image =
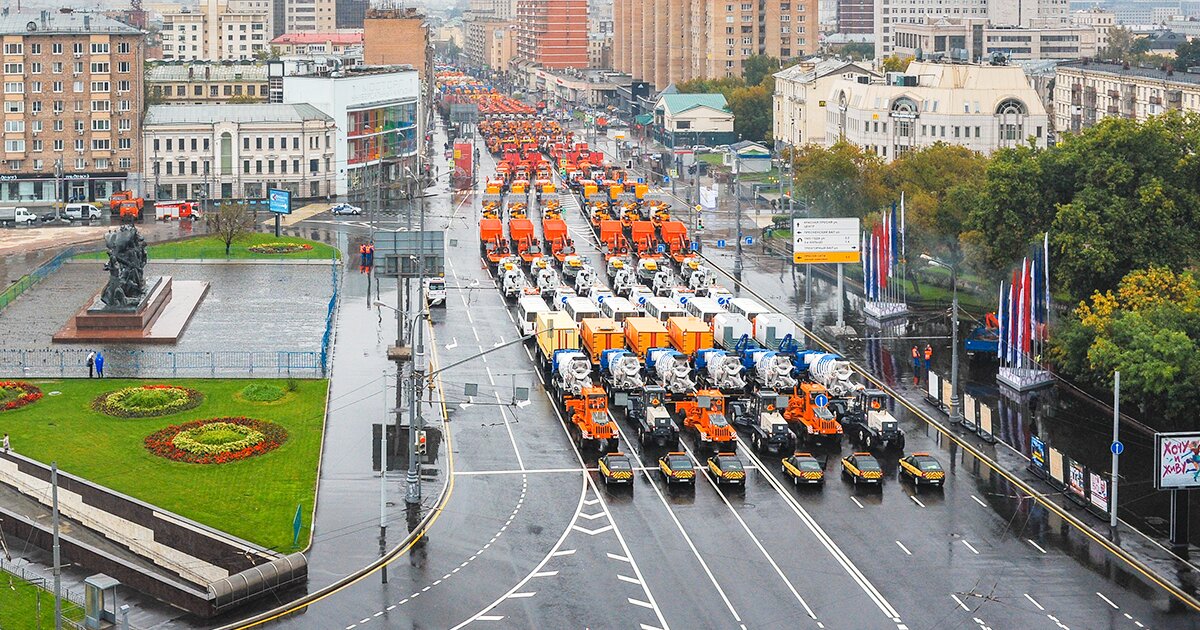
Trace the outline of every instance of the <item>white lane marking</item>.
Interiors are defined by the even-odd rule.
[[[927,507],[914,495],[909,495],[910,499],[922,508],[923,508]]]
[[[1051,614],[1047,614],[1047,617],[1056,624],[1057,627],[1063,630],[1069,630],[1069,627],[1062,623],[1058,618]]]
[[[490,385],[495,386],[495,383],[493,375],[490,370],[490,367],[485,367],[485,370],[487,374],[489,382]]]
[[[816,615],[795,587],[747,524],[716,483],[709,475],[702,475],[704,478],[717,493],[720,498],[767,561],[792,594],[804,608],[811,619],[816,619]],[[697,468],[702,468],[700,462],[686,445],[682,445],[684,450]]]
[[[480,339],[477,331],[473,326],[472,330],[472,333],[475,338],[476,342],[479,343]]]
[[[611,559],[620,561],[625,562],[630,562],[629,558],[610,553],[606,553],[606,556]]]
[[[773,474],[765,474],[760,476],[767,481],[785,501],[847,573],[889,619],[897,623],[901,622],[900,615],[824,530],[799,503],[790,491],[786,490]],[[749,448],[743,448],[752,462],[761,469],[767,469],[759,457]]]
[[[617,578],[622,581],[637,584],[641,584],[640,580],[634,578],[619,574],[617,574]]]
[[[951,597],[963,610],[968,611],[970,610],[962,600],[955,594],[950,594]]]
[[[653,609],[654,606],[647,602],[646,602],[632,598],[627,598],[628,602],[635,605],[647,608]]]
[[[453,342],[444,346],[446,350],[452,350],[458,347],[458,343],[456,338],[457,337],[453,338]]]
[[[987,504],[975,495],[971,495],[971,498],[977,503],[981,506],[987,508]]]
[[[960,541],[966,546],[974,553],[977,555],[979,554],[979,551],[970,544],[967,540],[964,539]]]
[[[913,555],[911,551],[904,545],[899,541],[897,539],[896,543],[907,555],[911,556]]]
[[[1114,609],[1118,609],[1119,611],[1119,606],[1100,592],[1096,592],[1097,597],[1098,596],[1107,603]]]
[[[1047,551],[1043,548],[1037,543],[1031,539],[1027,539],[1028,542],[1043,554],[1047,554]]]
[[[503,405],[498,392],[493,392],[495,400],[498,405],[507,432],[510,438],[510,442],[514,450],[520,470],[525,470],[525,466],[519,449],[517,445],[510,421],[508,412]]]
[[[555,557],[563,556],[572,555],[576,553],[576,549],[570,549],[566,550],[560,550],[550,554]]]
[[[596,530],[592,530],[578,526],[573,524],[572,529],[580,532],[590,536],[594,536],[614,529],[612,525],[607,525]]]
[[[605,515],[604,513],[592,514],[587,514],[581,513],[577,516],[588,520],[592,520],[604,517]]]
[[[515,320],[512,315],[511,311],[507,309],[505,309],[505,311],[509,318],[511,322],[515,324]]]
[[[502,470],[491,470],[467,471],[455,472],[456,476],[460,475],[469,476],[489,475],[536,474],[561,473],[573,473],[577,474],[596,469],[574,468],[557,468],[553,469],[530,469],[522,470],[518,469]]]
[[[584,501],[584,505],[585,505],[589,506],[598,504],[600,502],[599,499],[588,499]]]
[[[1041,611],[1045,611],[1045,608],[1038,602],[1027,593],[1023,595],[1034,605]]]
[[[1140,622],[1135,620],[1134,622],[1137,627],[1140,628],[1144,628],[1145,626]]]
[[[557,569],[556,570],[549,571],[537,572],[532,576],[536,578],[541,577],[555,577],[558,573]]]
[[[508,595],[507,598],[529,598],[534,596],[537,592],[520,592],[518,593],[513,593]]]
[[[500,615],[481,615],[476,618],[476,620],[481,621],[500,621],[504,619],[504,616]]]
[[[391,605],[386,608],[386,611],[390,611],[394,609],[398,605]]]
[[[652,626],[642,623],[644,624],[640,624],[640,630],[662,630],[662,629]]]
[[[372,619],[368,618],[363,618],[365,619],[360,620],[359,624],[363,624],[367,623]]]
[[[374,614],[373,617],[378,617],[384,614],[384,611],[379,611]]]
[[[1133,616],[1128,613],[1124,613],[1124,615],[1127,619],[1132,620],[1133,620]]]
[[[864,509],[864,505],[859,502],[859,501],[856,497],[850,496],[851,499],[860,509]]]
[[[465,311],[468,319],[472,325],[474,322],[471,313],[470,308]]]
[[[529,348],[528,347],[524,347],[524,349],[530,360],[532,363],[534,360],[532,354]]]

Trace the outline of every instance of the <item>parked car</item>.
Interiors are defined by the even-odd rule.
[[[348,203],[339,203],[332,206],[330,210],[333,215],[362,215],[362,208],[353,205]]]
[[[101,218],[101,211],[99,207],[89,203],[71,203],[66,205],[64,213],[65,218],[72,221],[78,220],[83,221]]]

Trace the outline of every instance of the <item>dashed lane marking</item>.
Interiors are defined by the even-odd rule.
[[[923,508],[927,507],[914,495],[909,495],[909,498],[919,506]]]
[[[1045,608],[1038,602],[1027,593],[1023,595],[1040,611],[1045,611]]]
[[[968,611],[970,610],[968,606],[955,594],[950,594],[951,597],[963,610]]]
[[[987,508],[987,504],[975,495],[971,495],[971,498],[982,507]]]
[[[1039,551],[1043,554],[1047,554],[1047,551],[1036,542],[1031,539],[1027,539],[1027,541]]]
[[[979,552],[975,547],[974,547],[966,540],[965,539],[960,541],[969,549],[978,556]]]
[[[911,551],[904,545],[899,541],[897,539],[896,543],[907,555],[911,556],[913,555]]]
[[[1119,606],[1100,592],[1096,592],[1097,597],[1098,596],[1107,603],[1114,609],[1118,609],[1119,611]]]
[[[850,496],[851,500],[861,509],[865,509],[863,503],[862,505],[856,497]]]

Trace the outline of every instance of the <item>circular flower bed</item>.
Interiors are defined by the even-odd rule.
[[[248,251],[264,254],[288,254],[311,250],[313,245],[302,243],[272,242],[247,247]]]
[[[263,383],[254,383],[247,386],[240,391],[241,398],[247,401],[265,403],[274,402],[283,398],[287,392],[281,387],[275,385]]]
[[[127,418],[151,417],[171,414],[199,406],[204,400],[203,394],[196,390],[174,385],[156,384],[125,388],[103,394],[93,400],[92,407],[96,410],[112,416]]]
[[[155,455],[176,461],[201,464],[220,464],[244,459],[268,452],[281,446],[288,438],[285,428],[273,423],[244,417],[222,417],[169,426],[146,437],[144,441],[146,448]]]
[[[13,410],[33,403],[42,398],[43,394],[40,388],[23,381],[0,381],[0,410]]]

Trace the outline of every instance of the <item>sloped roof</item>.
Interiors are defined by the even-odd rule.
[[[156,105],[148,107],[144,125],[210,123],[215,120],[242,123],[265,122],[301,122],[307,120],[321,120],[332,121],[331,117],[310,104],[232,104],[210,105]]]
[[[730,150],[739,153],[749,152],[756,153],[760,153],[769,155],[769,149],[760,143],[747,140],[743,140],[730,145]]]
[[[875,72],[854,62],[833,58],[819,60],[814,64],[798,64],[775,73],[775,77],[780,80],[791,81],[799,83],[808,83],[832,74],[839,74],[851,70],[874,76],[879,76]]]
[[[160,82],[169,82],[192,81],[201,82],[208,81],[221,82],[230,81],[267,82],[267,69],[266,65],[246,64],[211,64],[197,63],[184,65],[157,65],[146,70],[146,81],[153,83]],[[193,72],[192,77],[188,75],[189,67]]]
[[[707,107],[723,111],[729,112],[724,95],[717,93],[710,94],[665,94],[659,97],[659,105],[665,108],[670,115],[675,116],[698,107]]]

